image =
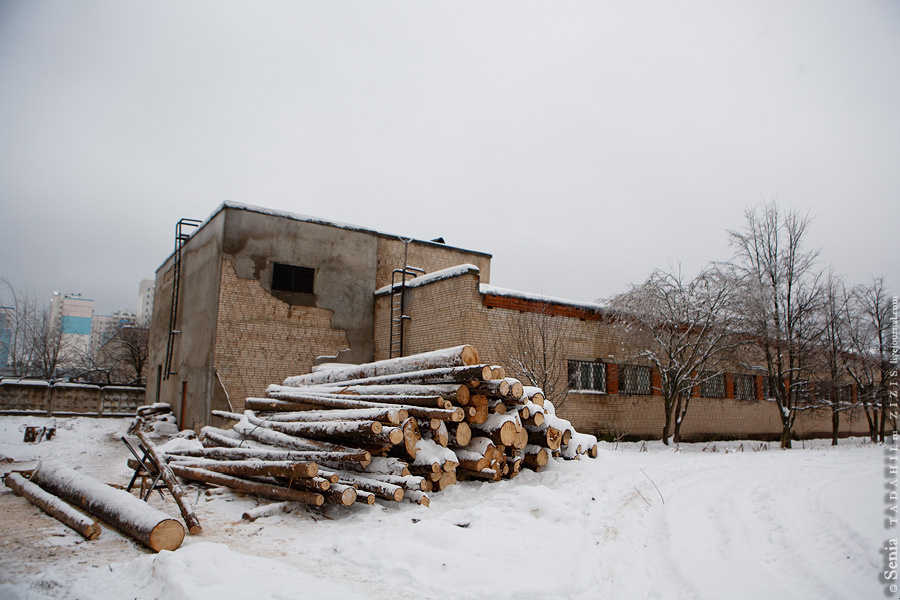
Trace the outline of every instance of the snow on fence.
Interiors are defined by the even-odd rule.
[[[27,413],[55,415],[133,416],[137,408],[143,404],[145,391],[143,387],[122,386],[103,386],[62,382],[54,383],[40,380],[2,379],[0,383],[0,414],[18,414]]]

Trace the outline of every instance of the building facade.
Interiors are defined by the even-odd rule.
[[[485,362],[508,366],[515,362],[515,340],[522,338],[522,322],[535,317],[551,323],[564,354],[552,366],[561,385],[558,413],[583,431],[611,438],[659,437],[664,419],[658,372],[638,357],[646,342],[639,332],[630,331],[610,319],[600,305],[535,296],[490,286],[490,255],[431,241],[413,240],[349,225],[225,202],[157,270],[150,335],[150,369],[146,401],[170,403],[184,428],[210,424],[212,409],[242,411],[245,398],[263,395],[267,386],[308,371],[320,362],[360,363],[395,356],[401,345],[405,355],[461,344],[475,345]],[[736,368],[697,387],[682,432],[683,440],[728,437],[779,438],[782,426],[759,377]],[[808,411],[797,420],[796,433],[806,436],[829,435],[831,427],[830,413]],[[866,433],[866,421],[847,412],[843,418],[842,433]],[[413,267],[416,271],[401,295],[394,292],[395,270]],[[394,327],[401,298],[404,317],[402,334]]]
[[[152,314],[154,290],[154,280],[149,278],[141,280],[138,293],[136,314],[136,323],[140,326],[145,326],[149,324]]]
[[[57,363],[60,370],[65,371],[70,370],[83,363],[84,357],[89,356],[91,348],[93,313],[93,300],[84,298],[79,294],[62,294],[54,291],[51,298],[50,311],[51,318],[50,329],[51,335],[59,335],[59,350]]]

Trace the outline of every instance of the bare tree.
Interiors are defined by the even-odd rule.
[[[556,408],[562,407],[568,397],[567,378],[567,357],[565,351],[565,337],[567,333],[567,319],[555,317],[550,311],[550,303],[535,303],[534,310],[509,313],[506,320],[506,329],[501,339],[501,353],[505,365],[512,375],[528,385],[542,388],[546,399],[551,400]]]
[[[18,290],[4,277],[0,282],[3,302],[8,308],[4,311],[5,323],[8,333],[0,338],[9,362],[9,370],[16,377],[40,377],[48,379],[56,376],[64,350],[60,324],[52,318],[49,305],[45,302],[41,302],[32,294]]]
[[[856,384],[872,441],[884,441],[892,404],[891,387],[896,381],[896,373],[892,364],[892,307],[891,300],[881,277],[874,277],[871,283],[855,286],[848,303],[847,320],[849,343],[855,358],[845,366]]]
[[[811,218],[792,210],[782,211],[774,201],[757,208],[745,210],[745,224],[742,230],[729,231],[730,241],[737,254],[731,264],[741,280],[743,327],[751,343],[762,355],[764,372],[782,425],[781,448],[790,448],[794,424],[799,411],[804,406],[809,394],[809,353],[817,341],[817,324],[814,317],[821,299],[819,282],[820,276],[815,270],[818,252],[802,250]],[[760,368],[750,363],[749,368]]]
[[[116,358],[119,366],[117,378],[121,383],[128,383],[136,385],[143,385],[145,381],[145,370],[149,355],[149,328],[127,323],[121,325],[108,343],[112,348],[112,353]]]
[[[850,296],[846,289],[843,280],[829,269],[822,286],[822,301],[820,305],[819,337],[814,354],[816,361],[813,368],[816,376],[812,405],[830,410],[832,423],[832,445],[837,445],[841,413],[855,408],[856,404],[853,400],[852,390],[847,381],[848,362],[851,358],[849,342],[849,325],[848,312],[850,304]]]
[[[665,415],[662,439],[665,444],[669,443],[670,431],[675,444],[680,442],[682,424],[687,413],[693,388],[705,380],[720,374],[715,371],[728,350],[734,347],[735,339],[730,328],[734,310],[734,287],[728,277],[719,269],[712,267],[705,270],[692,280],[686,281],[679,268],[673,274],[657,270],[642,284],[612,298],[608,304],[618,322],[631,334],[638,330],[648,337],[649,345],[636,356],[648,360],[658,370]]]

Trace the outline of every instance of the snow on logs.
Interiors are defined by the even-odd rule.
[[[97,521],[89,518],[77,511],[68,504],[25,478],[21,474],[13,472],[8,474],[4,479],[5,484],[16,494],[23,497],[49,515],[76,531],[88,540],[93,540],[100,536],[101,528]]]
[[[32,474],[31,481],[47,492],[90,513],[156,551],[177,549],[184,539],[185,531],[181,523],[147,504],[126,491],[113,488],[57,462],[45,461]]]
[[[246,398],[244,414],[216,411],[212,414],[234,423],[229,431],[206,426],[201,433],[205,449],[170,452],[166,457],[173,471],[180,477],[225,486],[274,500],[320,505],[328,502],[345,506],[355,503],[371,504],[376,497],[390,501],[406,500],[428,506],[428,495],[464,479],[495,481],[516,476],[524,468],[539,471],[555,456],[573,460],[583,454],[596,458],[596,437],[576,432],[569,422],[556,416],[553,406],[539,389],[507,376],[503,367],[478,363],[478,352],[470,346],[458,347],[362,365],[336,366],[284,380],[283,385],[269,385],[265,398]]]

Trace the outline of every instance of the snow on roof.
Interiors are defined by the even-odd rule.
[[[480,269],[476,266],[471,264],[461,264],[455,266],[443,269],[419,276],[407,281],[404,287],[411,288],[416,287],[455,277],[469,273],[480,273]],[[389,293],[392,288],[392,284],[389,284],[375,291],[375,295],[379,295]]]
[[[565,299],[538,294],[501,288],[486,284],[481,284],[478,289],[482,295],[492,295],[556,304],[570,306],[597,311],[604,311],[606,307],[602,304],[595,302],[588,302]]]
[[[252,205],[228,201],[224,201],[205,222],[210,221],[217,214],[225,209],[241,210],[299,221],[323,225],[336,228],[373,234],[386,237],[399,238],[397,234],[380,231],[356,225],[321,218],[260,207]],[[488,253],[460,248],[437,242],[412,238],[414,242],[426,244],[437,245],[448,248],[462,250],[469,253],[492,256]]]

